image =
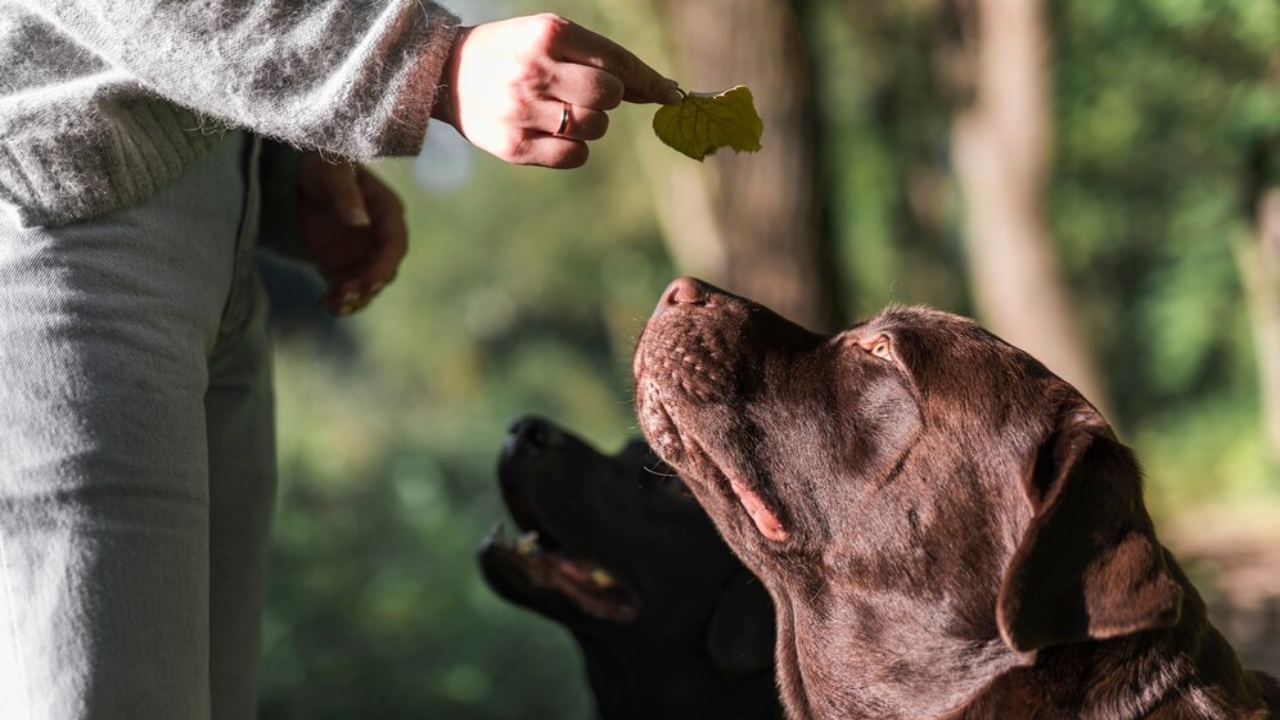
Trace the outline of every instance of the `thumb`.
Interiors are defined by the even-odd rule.
[[[321,179],[322,188],[333,210],[346,225],[353,227],[368,227],[372,223],[363,194],[357,181],[357,168],[353,165],[342,164],[328,166]]]
[[[679,91],[677,82],[658,73],[629,52],[625,55],[619,56],[618,64],[628,69],[624,85],[626,89],[624,98],[630,102],[672,104],[678,103],[684,97]]]

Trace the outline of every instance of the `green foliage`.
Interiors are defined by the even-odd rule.
[[[1257,373],[1234,247],[1252,238],[1249,158],[1255,147],[1280,133],[1279,95],[1266,69],[1275,62],[1276,7],[1266,2],[1205,3],[1151,0],[1143,3],[1066,5],[1055,28],[1058,142],[1052,209],[1058,245],[1113,396],[1118,421],[1145,460],[1160,503],[1170,508],[1218,496],[1236,496],[1240,485],[1274,494],[1278,485],[1260,438]]]

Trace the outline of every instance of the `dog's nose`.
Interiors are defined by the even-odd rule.
[[[558,439],[558,433],[548,422],[538,417],[530,416],[519,419],[510,427],[509,432],[512,441],[519,445],[538,450],[546,449],[556,444]]]
[[[707,286],[696,278],[688,277],[681,277],[671,282],[664,291],[654,311],[655,317],[674,307],[706,304],[709,297],[709,291]]]

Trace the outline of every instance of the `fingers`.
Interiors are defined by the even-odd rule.
[[[322,303],[336,316],[344,316],[358,311],[367,305],[395,278],[399,265],[407,253],[408,235],[403,212],[403,206],[394,192],[372,173],[359,166],[354,175],[354,181],[372,218],[364,238],[350,238],[351,242],[364,242],[364,251],[359,260],[328,278],[329,289],[322,298]]]
[[[625,90],[625,99],[634,102],[674,104],[680,100],[676,82],[658,73],[628,50],[607,38],[569,21],[563,21],[566,25],[561,32],[553,37],[554,47],[550,50],[553,55],[569,62],[600,69],[618,78]]]
[[[573,140],[569,138],[550,136],[539,138],[534,138],[529,145],[529,156],[531,161],[526,164],[559,169],[570,169],[583,166],[589,158],[589,148],[586,142]]]
[[[444,84],[449,87],[448,100],[433,109],[433,116],[453,124],[471,143],[510,163],[561,168],[577,167],[585,161],[589,152],[583,143],[601,138],[609,128],[605,113],[627,100],[638,102],[676,102],[679,98],[675,82],[666,79],[618,44],[556,15],[546,14],[477,25],[460,33],[452,49]]]
[[[352,227],[366,227],[373,223],[365,203],[364,196],[357,182],[358,169],[355,165],[332,164],[317,175],[321,189],[337,216],[346,224]]]
[[[585,141],[559,136],[537,131],[531,131],[524,134],[520,140],[514,143],[508,152],[510,162],[517,164],[558,169],[571,169],[580,167],[587,162],[589,155],[589,147]]]
[[[376,221],[372,227],[378,240],[378,252],[371,256],[367,268],[363,274],[370,282],[371,292],[375,293],[395,276],[398,267],[407,253],[408,241],[408,231],[405,223],[403,206],[394,192],[372,173],[361,167],[356,175],[362,192]]]
[[[609,119],[606,113],[572,105],[557,100],[540,100],[529,105],[525,116],[520,124],[506,129],[499,141],[480,146],[504,160],[513,164],[560,169],[580,168],[589,158],[588,141],[598,140],[608,131]]]
[[[530,119],[532,135],[535,139],[539,133],[580,141],[595,141],[605,136],[609,126],[609,117],[605,112],[574,105],[568,102],[544,101],[536,105],[536,115]]]
[[[380,280],[368,285],[362,285],[352,282],[345,285],[343,289],[331,288],[321,297],[321,302],[334,317],[345,317],[361,310],[372,302],[383,289],[396,278],[394,274],[386,280]]]
[[[571,62],[557,62],[552,67],[552,74],[547,84],[546,96],[568,102],[574,105],[601,111],[611,110],[619,106],[624,98],[625,87],[619,78],[601,69]]]

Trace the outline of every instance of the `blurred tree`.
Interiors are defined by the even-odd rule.
[[[1244,189],[1246,213],[1252,207],[1254,221],[1251,235],[1236,243],[1236,256],[1243,283],[1244,297],[1252,326],[1267,450],[1273,462],[1280,462],[1280,189],[1272,175],[1275,158],[1275,150],[1280,138],[1268,137],[1255,143],[1246,171]]]
[[[1049,44],[1040,2],[1033,0],[951,0],[960,31],[954,34],[963,46],[955,56],[969,68],[972,101],[956,114],[953,127],[953,156],[965,197],[970,268],[977,315],[992,331],[1034,355],[1105,411],[1108,402],[1074,312],[1071,290],[1065,285],[1057,264],[1057,253],[1045,214],[1053,133]]]
[[[811,2],[779,0],[652,0],[674,48],[678,76],[686,90],[722,90],[743,83],[752,89],[764,126],[763,149],[757,154],[737,155],[723,151],[707,161],[708,173],[692,178],[683,169],[677,188],[705,182],[704,187],[676,198],[667,193],[659,193],[659,202],[680,204],[676,211],[668,204],[666,228],[676,258],[702,259],[693,270],[729,290],[760,301],[807,327],[829,331],[842,327],[845,318],[839,295],[841,284],[828,211],[829,188],[820,161],[823,137],[815,109],[806,44],[797,10],[808,10]],[[705,247],[708,232],[719,247],[692,254],[681,247]]]
[[[1272,168],[1259,180],[1245,180],[1257,145],[1278,132],[1280,109],[1274,79],[1274,49],[1280,38],[1280,9],[1275,4],[1238,0],[1207,5],[1166,0],[1145,0],[1107,7],[1053,3],[1056,162],[1052,172],[1051,219],[1066,273],[1076,291],[1078,312],[1106,367],[1118,417],[1138,438],[1153,438],[1147,455],[1153,481],[1169,493],[1216,492],[1261,475],[1259,417],[1261,362],[1270,356],[1250,329],[1240,270],[1245,266],[1232,252],[1255,243],[1256,194],[1248,186],[1275,182]]]

